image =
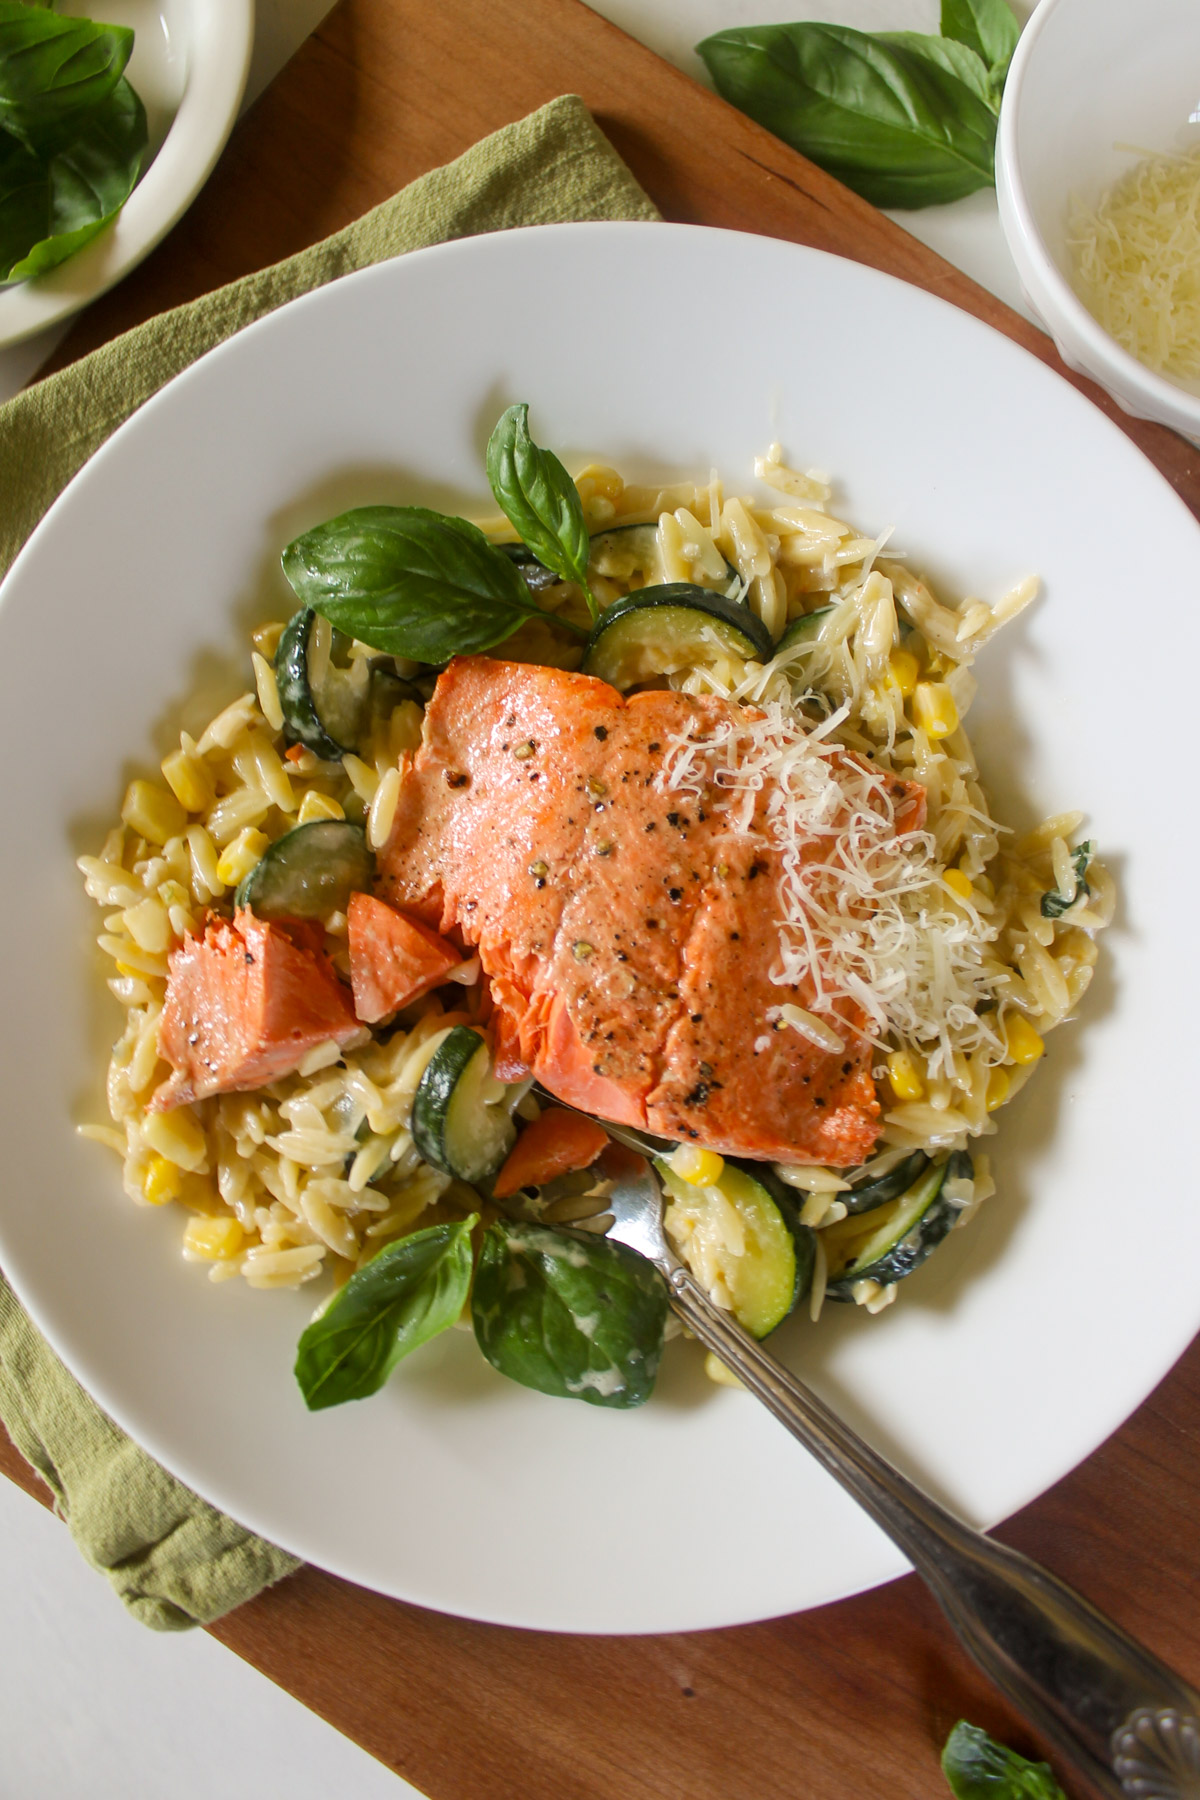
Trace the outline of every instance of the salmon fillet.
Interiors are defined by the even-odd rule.
[[[599,679],[473,656],[452,662],[435,686],[416,760],[405,764],[393,832],[379,863],[381,895],[477,947],[492,990],[498,1073],[511,1081],[530,1071],[556,1096],[585,1112],[740,1156],[850,1166],[865,1160],[879,1132],[869,1046],[849,1031],[838,1055],[821,1051],[791,1029],[769,1030],[766,1015],[786,1002],[813,1007],[811,986],[781,987],[769,978],[779,959],[781,854],[766,833],[734,834],[721,810],[655,786],[668,744],[690,727],[715,727],[739,709],[720,699],[649,690],[626,698]],[[828,1017],[859,1029],[865,1020],[853,1002],[839,1001]],[[923,816],[923,789],[902,786],[914,827]]]
[[[231,922],[216,920],[170,955],[166,998],[159,1026],[159,1052],[174,1072],[156,1091],[150,1105],[161,1112],[218,1093],[256,1089],[295,1071],[311,1048],[333,1039],[340,1045],[367,1035],[355,1016],[348,991],[321,950],[305,940],[322,937],[299,924],[289,929],[240,909]]]

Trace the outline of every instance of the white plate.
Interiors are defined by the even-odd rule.
[[[0,347],[16,343],[67,318],[117,282],[150,253],[184,213],[208,177],[235,122],[248,71],[254,32],[254,0],[74,0],[62,10],[134,28],[135,44],[127,74],[146,106],[150,136],[146,169],[114,224],[76,255],[40,279],[0,288]]]
[[[724,472],[736,489],[773,437],[798,461],[837,472],[839,508],[874,532],[882,527],[952,591],[995,595],[1030,569],[1044,573],[1047,594],[985,657],[975,723],[988,777],[1015,822],[1083,803],[1124,898],[1096,984],[994,1140],[1000,1192],[875,1319],[832,1306],[817,1330],[797,1320],[777,1340],[800,1370],[900,1465],[981,1525],[1007,1516],[1087,1456],[1152,1389],[1200,1324],[1200,1214],[1183,1145],[1196,1102],[1186,1026],[1200,999],[1185,924],[1197,873],[1193,730],[1200,531],[1162,478],[1090,404],[1012,343],[930,296],[860,266],[783,243],[684,227],[588,225],[506,233],[420,252],[329,286],[242,333],[169,386],[110,441],[53,508],[9,575],[0,606],[0,741],[4,767],[0,933],[5,962],[0,1263],[68,1363],[121,1424],[205,1496],[308,1559],[385,1593],[487,1621],[585,1631],[664,1631],[748,1621],[833,1600],[899,1573],[903,1559],[749,1397],[707,1385],[697,1355],[677,1345],[651,1404],[631,1415],[546,1399],[500,1379],[459,1332],[420,1352],[374,1400],[308,1417],[291,1378],[292,1347],[316,1297],[213,1286],[178,1257],[179,1217],[132,1207],[104,1150],[71,1136],[80,1112],[99,1117],[95,1072],[116,1021],[87,945],[97,920],[71,859],[98,844],[136,761],[163,754],[179,705],[218,653],[244,656],[238,625],[287,609],[278,550],[296,532],[348,504],[397,498],[486,510],[482,446],[503,405],[528,399],[535,433],[577,464],[590,451],[625,468]]]

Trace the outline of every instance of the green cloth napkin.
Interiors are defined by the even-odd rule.
[[[293,298],[350,272],[430,244],[499,229],[563,221],[657,219],[656,210],[575,97],[563,97],[488,138],[451,164],[427,174],[338,234],[305,252],[147,322],[0,407],[0,575],[63,487],[112,432],[170,378],[238,330]],[[0,1416],[21,1453],[48,1483],[82,1553],[110,1581],[129,1611],[150,1627],[168,1631],[210,1622],[299,1566],[296,1560],[213,1509],[160,1467],[107,1418],[43,1342],[0,1275]]]

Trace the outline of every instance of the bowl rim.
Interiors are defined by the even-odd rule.
[[[1103,385],[1127,412],[1166,423],[1194,438],[1200,431],[1200,398],[1144,365],[1106,332],[1080,299],[1048,251],[1027,196],[1018,139],[1025,78],[1051,16],[1071,0],[1041,0],[1020,37],[1007,77],[1001,107],[996,150],[996,186],[1001,227],[1028,300],[1055,340],[1065,360]]]
[[[187,0],[188,34],[184,85],[181,100],[159,149],[112,226],[89,245],[45,276],[0,289],[0,349],[12,346],[70,317],[119,281],[154,249],[183,215],[207,180],[236,122],[249,71],[254,42],[255,0]]]

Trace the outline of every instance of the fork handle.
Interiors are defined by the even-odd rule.
[[[717,1308],[684,1267],[665,1269],[675,1311],[697,1336],[849,1492],[913,1563],[934,1594],[963,1644],[991,1679],[1110,1800],[1200,1800],[1200,1695],[1075,1591],[1029,1559],[968,1527],[925,1494],[862,1440],[807,1387],[757,1344],[728,1313]]]

